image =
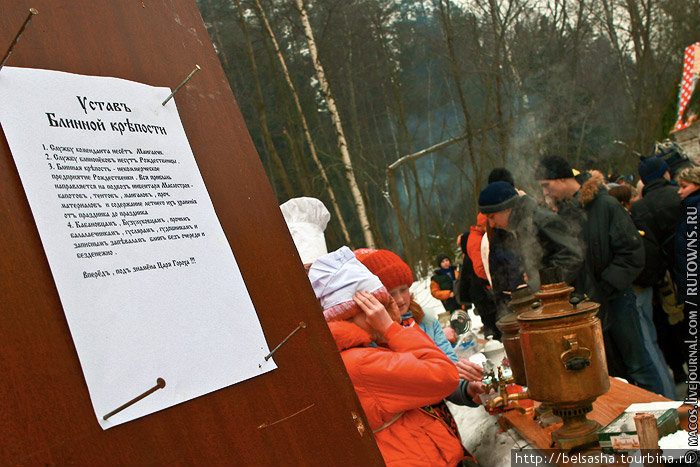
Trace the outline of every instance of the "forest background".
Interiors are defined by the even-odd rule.
[[[515,176],[516,185],[535,195],[539,193],[532,172],[541,156],[553,153],[567,158],[575,168],[636,175],[638,154],[651,154],[655,142],[666,138],[676,120],[684,48],[700,39],[700,0],[196,0],[279,203],[298,196],[318,197],[327,205],[332,216],[326,232],[329,251],[340,246],[387,248],[400,254],[420,275],[433,266],[432,259],[437,252],[454,252],[456,236],[476,221],[476,200],[492,167],[508,167]]]

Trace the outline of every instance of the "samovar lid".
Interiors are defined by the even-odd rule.
[[[524,312],[517,316],[518,321],[530,322],[537,321],[552,320],[585,314],[597,311],[599,304],[581,298],[576,296],[570,298],[570,294],[575,289],[564,282],[553,284],[549,284],[542,286],[541,290],[534,295],[541,300],[542,304],[535,309]]]
[[[556,310],[548,310],[544,307],[539,308],[539,309],[525,312],[517,316],[517,320],[529,322],[534,321],[551,320],[580,315],[596,311],[599,306],[597,303],[589,301],[584,301],[577,305],[564,308],[560,308]]]
[[[507,329],[520,327],[519,326],[516,312],[511,312],[506,315],[500,319],[496,322],[496,326],[502,331]]]
[[[507,304],[508,308],[517,314],[531,307],[529,306],[538,300],[527,285],[528,284],[523,284],[510,293],[511,298]]]

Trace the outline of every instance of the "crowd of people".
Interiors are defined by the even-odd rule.
[[[497,169],[479,196],[479,210],[487,219],[480,219],[461,237],[477,235],[478,239],[473,243],[468,237],[462,274],[470,278],[461,280],[457,298],[462,303],[472,302],[488,328],[505,311],[510,292],[525,283],[534,291],[539,289],[542,275],[549,282],[565,281],[576,288],[574,294],[601,304],[598,315],[601,321],[609,373],[671,399],[676,399],[675,385],[686,381],[688,354],[682,343],[687,335],[687,321],[684,315],[686,283],[686,243],[696,226],[692,222],[700,193],[700,168],[686,160],[682,169],[670,167],[661,156],[643,158],[639,164],[639,183],[635,186],[628,185],[623,178],[616,176],[607,179],[597,170],[577,172],[564,158],[549,155],[541,160],[535,177],[542,190],[541,202],[516,189],[511,175],[504,169]],[[487,333],[497,334],[497,330],[491,329]]]
[[[476,465],[476,461],[462,445],[457,427],[444,401],[475,407],[484,391],[483,368],[465,359],[458,359],[453,347],[457,334],[464,331],[465,310],[473,307],[484,323],[484,337],[501,338],[496,322],[507,310],[508,294],[525,285],[535,292],[544,284],[565,281],[575,288],[574,295],[600,303],[598,316],[601,321],[609,373],[653,392],[676,400],[675,383],[687,381],[687,352],[681,346],[687,329],[684,304],[689,285],[686,279],[687,238],[697,238],[697,210],[700,203],[700,168],[690,163],[679,172],[658,155],[640,161],[637,187],[618,177],[607,178],[595,170],[578,172],[561,156],[548,156],[541,160],[535,177],[542,191],[534,196],[517,189],[511,172],[501,168],[492,171],[478,198],[479,214],[468,230],[458,238],[462,260],[457,269],[447,253],[438,255],[429,286],[432,294],[452,316],[452,328],[444,329],[436,318],[427,316],[409,292],[414,279],[411,268],[394,252],[378,249],[340,249],[330,253],[317,246],[330,216],[320,200],[299,197],[280,206],[307,270],[313,288],[387,465]],[[303,226],[303,235],[293,235],[298,225]]]

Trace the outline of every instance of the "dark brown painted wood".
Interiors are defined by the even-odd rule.
[[[370,429],[359,432],[352,414],[368,427],[362,411],[299,260],[272,191],[194,1],[190,0],[14,0],[0,2],[0,52],[4,54],[31,6],[39,10],[18,43],[6,65],[50,69],[90,75],[113,76],[157,86],[176,87],[198,63],[203,69],[174,97],[186,132],[215,208],[241,270],[271,349],[303,321],[307,324],[273,356],[280,369],[103,432],[97,423],[72,340],[42,246],[4,134],[0,138],[0,395],[0,464],[50,463],[111,464],[350,465],[383,465]]]

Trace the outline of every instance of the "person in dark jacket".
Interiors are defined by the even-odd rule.
[[[668,360],[660,347],[657,330],[654,320],[653,303],[653,292],[652,285],[661,280],[665,277],[664,261],[659,247],[653,233],[639,230],[645,253],[645,267],[632,284],[636,299],[636,306],[639,317],[644,344],[649,350],[650,355],[660,377],[663,390],[660,394],[670,399],[676,399],[675,384],[669,371]],[[627,185],[619,185],[611,188],[608,184],[608,193],[619,201],[628,213],[631,208],[631,188]],[[679,351],[677,358],[681,356],[683,351]]]
[[[569,163],[558,155],[543,158],[538,169],[537,177],[544,194],[556,202],[558,214],[567,220],[567,224],[579,230],[570,232],[581,237],[586,248],[584,266],[573,284],[579,292],[587,294],[590,299],[600,304],[598,313],[602,326],[609,373],[614,376],[620,376],[630,379],[643,388],[659,393],[663,390],[659,375],[643,342],[641,329],[632,282],[644,266],[644,250],[638,230],[621,204],[607,193],[604,183],[604,177],[598,172],[576,179]]]
[[[454,288],[454,283],[458,275],[457,269],[452,264],[447,254],[439,254],[436,258],[436,263],[438,267],[434,272],[431,278],[430,289],[432,295],[441,301],[446,311],[451,312],[461,308],[455,297]]]
[[[645,335],[658,342],[665,359],[673,371],[676,382],[685,381],[685,372],[683,368],[683,332],[681,323],[671,324],[663,305],[663,294],[671,290],[671,281],[673,274],[668,275],[667,270],[672,272],[674,240],[681,215],[681,202],[677,186],[670,181],[669,167],[665,161],[658,157],[648,157],[640,161],[638,168],[641,180],[644,185],[641,198],[633,203],[631,209],[632,218],[637,228],[642,232],[645,249],[645,263],[643,271],[637,277],[634,282],[636,288],[638,308],[642,311],[642,330]],[[675,306],[673,299],[669,306]]]
[[[673,263],[673,241],[681,215],[680,197],[678,193],[678,187],[670,181],[670,174],[667,164],[661,158],[653,157],[641,161],[639,165],[639,173],[644,186],[642,192],[642,198],[632,204],[631,210],[632,218],[638,229],[647,232],[651,232],[661,247],[666,263],[657,265],[661,269],[665,269]]]
[[[570,235],[565,224],[556,214],[539,205],[533,198],[527,195],[520,196],[513,186],[506,182],[493,182],[482,190],[479,196],[479,210],[487,216],[488,223],[493,226],[513,233],[516,244],[510,250],[515,252],[522,267],[522,283],[527,283],[533,291],[539,290],[540,284],[539,269],[558,267],[563,273],[563,279],[569,278],[578,272],[583,262],[583,252],[576,238]]]
[[[511,299],[509,293],[513,291],[523,283],[523,267],[519,262],[519,258],[515,251],[517,243],[514,232],[499,228],[487,223],[486,228],[486,242],[488,246],[488,279],[491,284],[491,290],[497,305],[496,320],[509,312],[505,304]],[[511,172],[505,168],[499,167],[494,169],[489,173],[488,180],[489,185],[495,182],[506,182],[515,188],[519,195],[526,194],[515,187],[514,177]]]

